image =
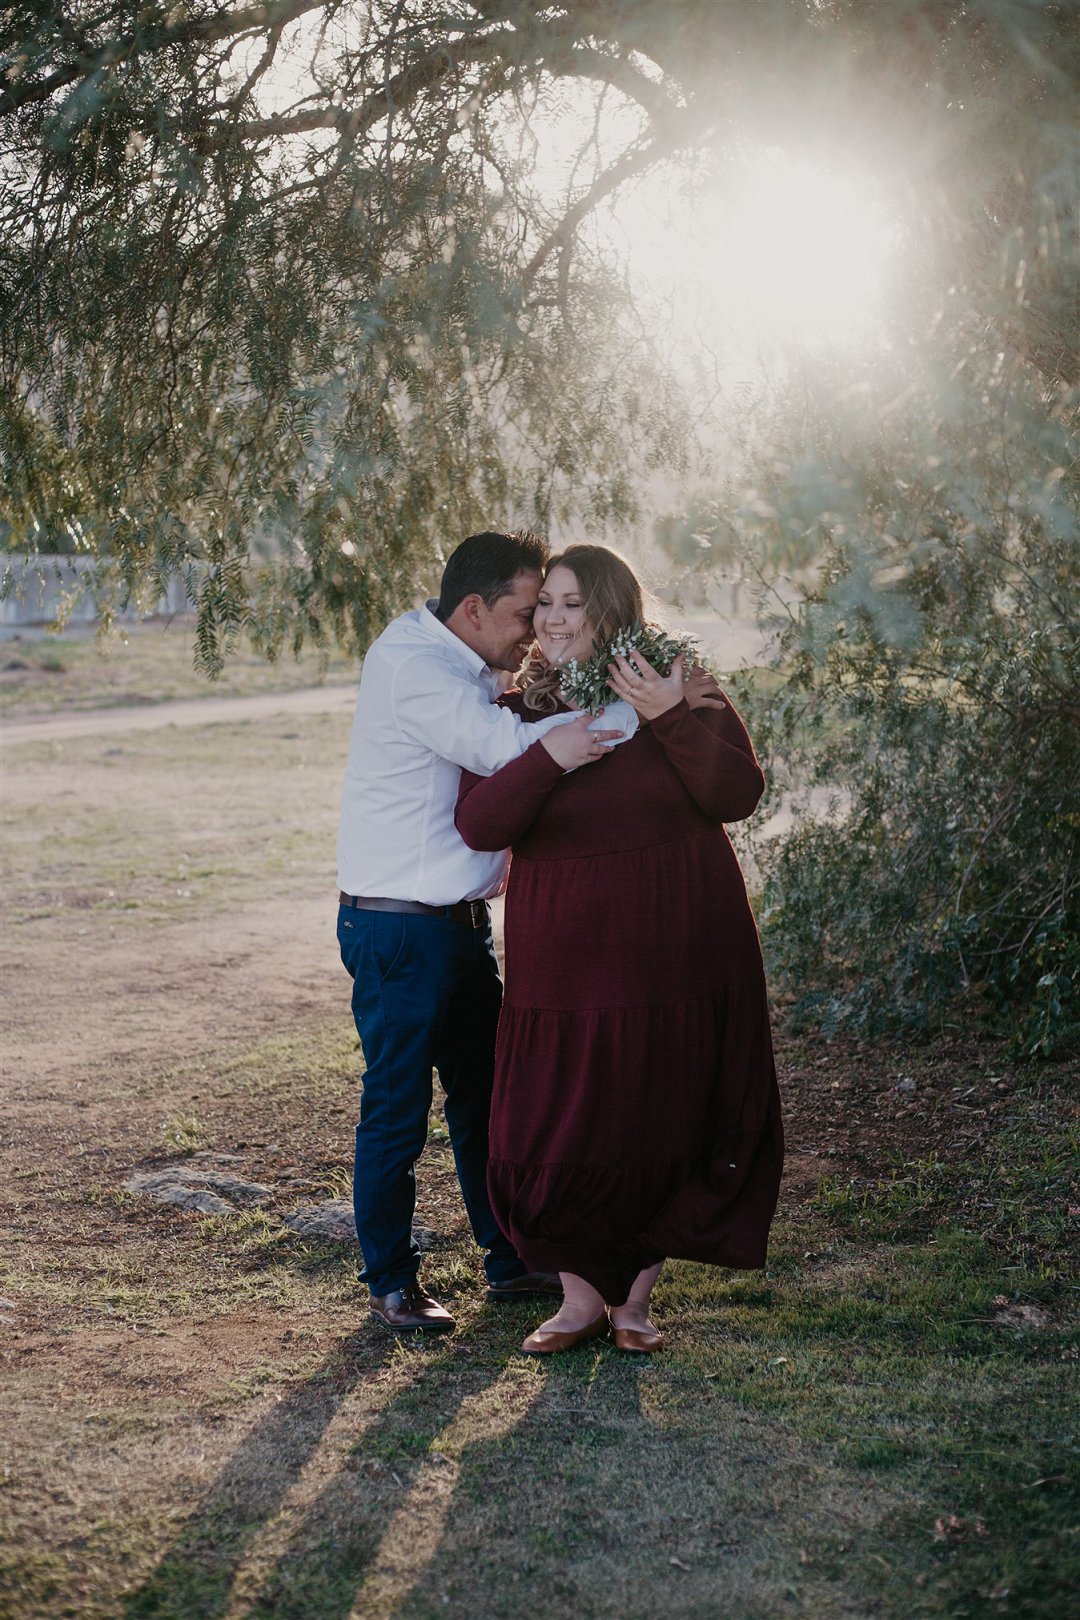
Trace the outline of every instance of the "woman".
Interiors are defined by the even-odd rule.
[[[526,1353],[548,1354],[614,1329],[617,1347],[642,1354],[659,1348],[663,1339],[647,1315],[651,1290],[667,1255],[741,1268],[761,1267],[782,1171],[782,1131],[760,948],[743,878],[722,823],[749,817],[763,792],[764,780],[742,722],[726,700],[691,710],[684,694],[681,661],[663,678],[639,656],[611,663],[611,687],[638,713],[638,730],[589,769],[565,772],[540,743],[488,779],[463,774],[456,823],[470,847],[514,849],[505,907],[506,974],[490,1135],[489,1189],[500,1224],[530,1270],[561,1272],[565,1303],[523,1343]],[[644,617],[640,585],[624,561],[603,547],[578,545],[550,561],[533,620],[539,653],[512,702],[526,720],[557,709],[560,665],[589,658],[597,646]]]

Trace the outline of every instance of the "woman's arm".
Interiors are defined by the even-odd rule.
[[[649,728],[699,809],[711,819],[732,823],[752,815],[764,791],[765,781],[745,727],[730,701],[725,698],[725,707],[691,710],[684,700],[652,719]]]
[[[608,667],[612,688],[649,722],[654,734],[685,787],[703,813],[711,819],[730,823],[750,816],[760,799],[766,785],[747,733],[737,713],[714,682],[715,694],[696,698],[701,705],[691,712],[684,690],[682,655],[676,658],[668,675],[662,675],[636,650],[627,657],[618,654]]]
[[[526,833],[554,786],[564,774],[563,767],[554,760],[541,741],[537,741],[518,758],[486,778],[463,769],[455,814],[455,825],[465,843],[474,850],[493,851],[506,849]]]
[[[457,829],[468,846],[480,850],[500,850],[508,847],[528,829],[552,787],[562,774],[596,762],[610,752],[608,745],[624,735],[622,731],[605,727],[586,712],[576,717],[557,716],[564,723],[550,726],[539,720],[524,729],[542,731],[544,735],[519,758],[487,778],[463,770],[455,819]]]

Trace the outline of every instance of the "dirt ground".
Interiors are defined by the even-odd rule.
[[[201,1037],[237,1043],[302,1020],[341,1014],[342,981],[334,943],[333,851],[341,757],[327,759],[323,773],[307,761],[302,824],[293,830],[308,841],[313,858],[243,897],[241,909],[213,910],[202,906],[158,916],[164,949],[147,951],[143,928],[125,927],[124,904],[156,882],[165,903],[175,876],[181,903],[191,862],[171,839],[157,846],[169,871],[131,871],[127,888],[104,893],[90,862],[72,863],[65,852],[65,800],[108,813],[120,795],[128,824],[152,830],[161,821],[164,797],[170,828],[204,854],[215,837],[226,842],[250,801],[251,787],[230,789],[225,769],[209,804],[205,781],[157,757],[149,769],[127,768],[133,733],[203,732],[210,725],[295,729],[326,715],[346,728],[355,698],[351,689],[321,688],[277,695],[181,702],[143,710],[117,709],[6,723],[3,729],[5,821],[24,808],[35,815],[28,847],[21,845],[22,871],[7,901],[30,906],[5,932],[2,951],[5,982],[4,1065],[15,1106],[128,1063],[161,1062],[198,1051]],[[95,1122],[95,1104],[88,1100],[86,1126]],[[88,981],[87,953],[94,954]]]

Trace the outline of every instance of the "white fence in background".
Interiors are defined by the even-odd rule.
[[[0,603],[0,628],[7,629],[52,623],[59,618],[75,624],[93,623],[99,617],[92,587],[94,573],[98,566],[94,559],[61,555],[40,554],[28,556],[11,555],[3,559],[3,579],[6,593]],[[177,574],[169,582],[168,589],[155,605],[139,609],[131,605],[116,613],[118,618],[131,621],[157,614],[168,615],[188,611],[190,606],[184,579]]]

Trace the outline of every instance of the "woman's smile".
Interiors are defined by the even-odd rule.
[[[590,657],[595,632],[587,617],[583,596],[577,578],[569,568],[557,564],[549,572],[541,588],[533,619],[533,628],[542,653],[550,664],[564,664],[571,658],[583,659]]]

